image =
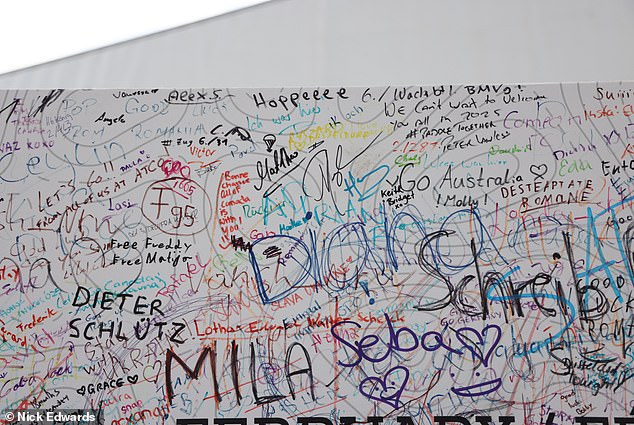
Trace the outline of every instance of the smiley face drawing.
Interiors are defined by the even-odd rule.
[[[462,397],[476,397],[489,394],[499,389],[502,383],[501,378],[494,378],[492,379],[461,387],[451,386],[451,391],[455,394]],[[476,372],[471,376],[481,379],[482,375],[494,375],[494,371],[491,369],[486,369],[484,373]],[[451,373],[453,379],[456,375]]]
[[[469,327],[465,327],[461,328],[456,331],[456,337],[466,351],[471,353],[473,360],[478,360],[483,366],[488,367],[493,353],[501,338],[501,331],[498,325],[488,325],[480,332],[473,328]],[[502,379],[496,377],[493,370],[489,369],[484,369],[484,373],[478,371],[472,374],[472,378],[482,379],[481,375],[491,374],[492,379],[487,380],[460,387],[452,386],[451,391],[457,395],[463,397],[476,397],[488,394],[494,392],[499,389],[502,383]],[[455,375],[452,372],[452,379]]]

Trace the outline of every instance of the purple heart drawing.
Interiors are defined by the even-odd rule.
[[[489,325],[483,328],[482,333],[471,327],[465,327],[461,328],[456,331],[456,337],[462,344],[462,345],[472,353],[474,357],[480,359],[485,367],[489,367],[489,361],[493,353],[501,338],[501,330],[499,326],[495,325]],[[485,341],[485,337],[489,334],[494,334],[493,340]]]
[[[399,401],[409,378],[409,373],[408,369],[402,366],[397,366],[387,371],[384,378],[376,377],[368,377],[361,381],[359,386],[360,392],[368,398],[388,404],[396,409],[399,405]],[[404,379],[399,379],[399,371],[402,371],[406,374]]]

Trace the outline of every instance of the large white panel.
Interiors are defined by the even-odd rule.
[[[337,84],[358,85],[478,82],[532,82],[630,80],[634,72],[634,57],[631,53],[631,43],[634,38],[634,2],[623,0],[597,3],[589,0],[482,1],[380,0],[283,0],[272,2],[196,24],[2,76],[0,87],[127,87],[286,86]]]

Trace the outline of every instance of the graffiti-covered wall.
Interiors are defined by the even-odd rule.
[[[84,90],[2,91],[0,95],[0,409],[7,414],[26,409],[95,409],[107,424],[165,423],[350,424],[516,423],[523,424],[633,423],[634,328],[634,212],[634,84],[595,83],[554,85],[486,85],[410,87],[348,87],[277,89]]]

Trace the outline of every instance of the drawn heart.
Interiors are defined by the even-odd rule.
[[[157,383],[160,373],[162,365],[160,361],[156,360],[152,366],[148,365],[144,368],[143,372],[143,376],[146,381],[149,382]],[[157,367],[155,372],[155,367],[158,363],[158,369]],[[154,375],[150,375],[149,373],[154,373]]]
[[[87,387],[83,386],[76,390],[77,393],[83,396],[84,394],[85,396],[86,388]]]
[[[476,329],[469,327],[465,327],[461,328],[456,331],[456,338],[461,342],[463,346],[471,352],[474,357],[480,359],[486,368],[489,366],[489,360],[493,353],[501,338],[501,330],[499,326],[495,325],[489,325],[483,328],[482,333],[479,333]],[[493,341],[485,341],[485,337],[490,334],[494,334]]]
[[[379,377],[368,377],[361,381],[359,388],[362,394],[371,399],[385,403],[397,409],[399,406],[399,401],[409,378],[409,373],[408,369],[402,366],[396,366],[388,371],[383,379]],[[401,380],[399,371],[404,371],[405,378]],[[400,381],[400,385],[396,383]]]
[[[547,165],[545,164],[537,165],[533,164],[529,167],[529,171],[535,176],[534,180],[536,180],[539,178],[543,179],[544,177],[543,176],[547,173],[548,169]]]
[[[136,384],[138,380],[138,375],[134,374],[136,375],[131,376],[127,376],[127,381],[131,384]]]

